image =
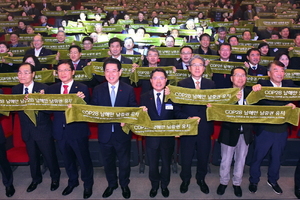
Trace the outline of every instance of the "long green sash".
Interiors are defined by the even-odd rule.
[[[246,69],[247,72],[248,70],[249,69],[245,67],[244,63],[240,62],[233,62],[215,61],[210,61],[209,65],[205,67],[208,74],[215,73],[226,74],[230,74],[232,69],[232,68],[237,67],[237,66],[242,67]]]
[[[277,27],[290,27],[292,23],[290,19],[259,19],[255,21],[255,26],[258,27],[264,27],[268,26]]]
[[[198,124],[197,119],[185,119],[183,120],[171,120],[151,121],[151,123],[153,128],[149,128],[138,125],[127,124],[123,127],[122,128],[125,133],[129,133],[130,130],[137,135],[146,136],[172,136],[193,135],[197,135],[198,133]]]
[[[299,113],[300,109],[298,108],[293,109],[289,106],[252,106],[242,105],[244,106],[236,105],[212,104],[212,107],[208,107],[206,111],[207,119],[209,121],[223,121],[239,123],[257,123],[278,124],[289,123],[295,126],[298,126],[299,118]]]
[[[73,104],[71,108],[66,109],[66,122],[69,123],[86,121],[84,122],[105,123],[113,123],[111,122],[120,123],[125,123],[139,125],[151,128],[151,122],[150,118],[147,113],[142,110],[142,108],[130,107],[111,107],[99,106],[83,105],[79,105]]]
[[[255,92],[253,91],[247,96],[246,100],[248,104],[252,104],[256,103],[260,100],[265,99],[281,101],[299,101],[300,99],[300,88],[286,87],[262,87],[261,90]]]
[[[170,99],[175,103],[185,104],[200,105],[206,105],[209,103],[214,103],[231,104],[236,103],[238,99],[237,98],[236,96],[239,91],[239,88],[219,89],[199,90],[180,87],[168,85],[168,86],[170,90],[170,94],[166,96],[165,100],[166,102],[169,98]]]

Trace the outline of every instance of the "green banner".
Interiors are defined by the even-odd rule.
[[[284,39],[276,40],[266,39],[266,40],[270,47],[275,48],[275,47],[278,48],[285,48],[294,46],[294,40],[292,39]]]
[[[252,86],[257,84],[258,80],[269,80],[269,76],[253,76],[247,75],[247,79],[246,86]]]
[[[91,79],[91,78],[87,76],[85,72],[81,70],[76,70],[75,73],[74,78],[73,76],[74,80],[79,81],[90,81]],[[84,66],[83,70],[85,68]]]
[[[259,40],[255,41],[250,41],[240,40],[239,43],[239,45],[246,46],[252,46],[256,48],[257,48],[262,41]]]
[[[293,49],[289,51],[289,55],[291,58],[294,57],[300,57],[300,47],[293,47]]]
[[[86,104],[86,102],[75,94],[44,94],[32,93],[34,94],[29,94],[27,98],[25,100],[25,94],[15,95],[11,95],[1,94],[0,97],[0,110],[7,111],[12,111],[35,110],[44,110],[63,111],[67,109],[68,104]]]
[[[64,11],[41,11],[42,14],[46,16],[64,16],[65,15]]]
[[[269,63],[274,61],[274,57],[266,56],[262,56],[261,55],[259,64],[263,66],[267,66]]]
[[[159,52],[160,58],[178,58],[180,57],[179,53],[180,55],[180,48],[182,47],[156,47],[155,50],[156,48]]]
[[[34,26],[34,29],[36,33],[47,33],[48,32],[48,28],[45,26]]]
[[[168,29],[167,27],[146,27],[146,32],[149,33],[167,33]]]
[[[246,69],[247,72],[248,70],[247,66],[246,68],[243,62],[233,62],[215,61],[210,61],[209,65],[206,66],[206,70],[208,74],[215,73],[226,74],[230,74],[232,69],[235,67],[242,67]]]
[[[243,46],[240,45],[236,46],[232,46],[232,50],[231,53],[234,54],[246,54],[248,50],[252,48],[251,46]]]
[[[42,71],[36,71],[35,74],[35,80],[36,82],[47,83],[54,83],[55,81],[54,71],[52,70],[46,70]],[[17,73],[0,73],[0,85],[11,86],[13,86],[19,84],[19,82],[18,78]]]
[[[258,27],[265,27],[269,26],[274,27],[289,27],[293,24],[292,23],[290,19],[257,19],[255,22],[255,26]]]
[[[299,101],[300,99],[300,88],[284,87],[262,87],[261,90],[254,92],[256,91],[251,91],[251,93],[246,97],[247,104],[254,104],[263,99],[273,100],[280,101]]]
[[[222,89],[206,89],[204,90],[192,89],[180,87],[168,85],[168,86],[170,90],[170,94],[166,96],[165,100],[166,102],[169,98],[170,99],[175,103],[185,104],[200,105],[206,105],[209,103],[214,103],[231,104],[236,103],[238,100],[236,96],[240,89],[236,88]]]
[[[134,23],[133,19],[126,20],[122,19],[119,19],[117,22],[117,24],[124,25],[129,25]]]
[[[186,119],[182,120],[171,120],[151,121],[151,125],[154,128],[149,128],[138,125],[127,124],[123,127],[122,128],[125,133],[129,133],[129,129],[130,130],[137,135],[144,136],[172,136],[193,135],[197,135],[198,133],[198,123],[197,119]]]
[[[65,14],[66,15],[80,15],[80,13],[83,13],[87,14],[91,12],[92,11],[86,10],[67,10]]]
[[[285,14],[278,14],[277,12],[276,18],[279,19],[296,19],[298,16],[298,14],[287,13]]]
[[[86,121],[84,122],[105,123],[113,123],[111,122],[120,123],[125,123],[139,125],[151,128],[152,124],[150,118],[146,112],[142,108],[130,107],[112,107],[98,106],[84,105],[80,105],[72,104],[72,108],[68,108],[66,111],[66,122],[68,123],[77,122],[81,122]]]
[[[292,79],[294,81],[300,81],[300,70],[292,69],[286,69],[285,72],[284,79]]]
[[[154,68],[152,67],[137,67],[133,73],[132,72],[129,78],[132,82],[136,83],[141,79],[145,80],[149,80],[150,79],[150,75]],[[168,76],[168,80],[176,80],[176,75],[174,71],[173,70],[174,67],[173,66],[169,66],[167,67],[161,67],[159,68],[163,68],[166,72]]]
[[[45,43],[44,42],[43,47],[47,49],[51,49],[53,51],[64,50],[68,50],[69,48],[72,44],[73,43]]]
[[[29,47],[11,47],[10,50],[12,52],[14,56],[24,56],[27,50],[32,49]]]
[[[114,26],[103,26],[102,28],[102,32],[117,32],[121,33],[123,31],[124,27],[123,25],[116,25]]]
[[[17,27],[18,26],[18,22],[14,21],[0,21],[0,27]]]
[[[81,58],[82,59],[86,59],[99,58],[103,58],[108,57],[108,50],[106,49],[102,49],[104,50],[84,50],[80,53],[82,53]],[[63,59],[67,59],[71,58],[69,56],[69,50],[59,50],[60,56],[60,60]]]
[[[212,106],[207,108],[206,113],[208,121],[224,121],[238,123],[257,123],[278,124],[289,123],[295,126],[298,126],[299,118],[299,108],[292,109],[292,106],[258,106],[248,105],[250,106],[244,105],[243,106],[237,105],[232,105],[212,104]]]

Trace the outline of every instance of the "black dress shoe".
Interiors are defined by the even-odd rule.
[[[12,197],[14,195],[15,191],[15,189],[13,185],[6,187],[6,196],[8,197]]]
[[[294,193],[297,198],[300,199],[300,188],[296,187],[295,188]]]
[[[38,184],[42,182],[32,182],[27,189],[27,192],[31,192],[35,190],[36,189]]]
[[[119,187],[117,186],[113,187],[107,187],[102,196],[104,198],[106,198],[112,195],[113,191]]]
[[[257,189],[257,184],[253,183],[250,183],[249,187],[249,191],[252,193],[256,193]]]
[[[74,188],[78,186],[80,184],[78,184],[74,186],[69,186],[69,185],[63,190],[62,195],[66,196],[67,195],[68,195],[72,192]]]
[[[51,184],[50,190],[52,191],[56,191],[54,190],[58,189],[59,185],[59,181],[52,181]]]
[[[157,189],[153,189],[153,187],[150,191],[149,195],[152,199],[153,198],[157,195]]]
[[[200,187],[200,189],[203,193],[208,194],[209,193],[209,189],[207,185],[204,180],[200,180],[198,181],[197,182],[197,183]]]
[[[238,197],[242,197],[242,190],[240,186],[237,186],[233,185],[234,190],[234,194]]]
[[[219,184],[218,188],[217,189],[217,194],[219,195],[223,195],[224,194],[227,187],[227,185]]]
[[[162,195],[166,198],[169,197],[169,192],[168,188],[161,188]]]
[[[128,186],[124,187],[120,187],[122,188],[122,195],[125,199],[129,199],[131,195],[131,192]]]
[[[92,188],[85,188],[84,190],[83,197],[84,199],[88,199],[92,194],[93,192],[92,193]]]
[[[283,192],[281,188],[280,187],[277,182],[275,183],[271,183],[268,179],[267,184],[272,187],[273,191],[277,194],[282,194]]]
[[[186,193],[188,191],[188,187],[190,182],[182,182],[182,184],[180,186],[180,192],[182,193]]]

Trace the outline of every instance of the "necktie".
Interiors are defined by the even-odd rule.
[[[252,68],[254,71],[258,68],[256,66],[252,66]]]
[[[115,90],[114,92],[115,86],[111,86],[111,95],[110,93],[111,103],[112,107],[114,107],[115,101]],[[114,124],[112,124],[112,132],[114,132]]]
[[[25,94],[29,94],[28,89],[29,88],[25,88]]]
[[[198,81],[194,82],[196,83],[196,89],[200,89],[200,82]]]
[[[75,71],[76,69],[78,64],[73,64]]]
[[[63,93],[64,94],[68,94],[68,85],[63,85],[64,90]]]
[[[157,107],[157,112],[159,116],[161,113],[161,109],[162,105],[161,100],[159,96],[161,95],[161,93],[157,93],[157,97],[156,101]]]

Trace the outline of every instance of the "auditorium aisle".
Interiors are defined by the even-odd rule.
[[[171,178],[171,182],[169,186],[170,194],[169,198],[164,198],[159,189],[157,196],[152,199],[159,200],[165,199],[172,200],[178,200],[215,199],[291,199],[295,199],[293,192],[294,185],[293,176],[295,168],[294,166],[285,166],[281,167],[281,177],[278,183],[282,187],[283,193],[282,195],[275,194],[267,183],[266,174],[267,168],[262,166],[262,177],[258,186],[258,190],[256,194],[251,194],[248,190],[248,173],[250,167],[246,166],[242,185],[243,193],[242,198],[236,197],[233,193],[233,189],[231,183],[228,186],[224,195],[220,196],[216,194],[216,190],[219,183],[219,177],[218,173],[219,167],[211,165],[211,173],[207,175],[206,181],[210,189],[210,193],[206,195],[201,192],[198,185],[196,183],[195,179],[192,179],[188,192],[184,194],[179,193],[179,188],[181,181],[178,174],[172,174]],[[61,194],[63,190],[67,185],[67,176],[63,168],[61,168],[62,172],[60,186],[56,191],[50,192],[50,183],[49,170],[44,175],[43,182],[38,186],[36,190],[30,193],[25,192],[31,181],[28,166],[19,166],[14,173],[14,183],[16,190],[15,195],[11,198],[6,198],[4,187],[1,182],[0,191],[0,199],[28,199],[32,200],[39,199],[55,200],[68,199],[83,199],[83,186],[81,180],[79,185],[69,196],[62,196]],[[139,167],[132,167],[131,180],[129,185],[132,194],[130,200],[140,200],[151,199],[149,196],[149,192],[151,188],[148,178],[148,168],[147,166],[144,174],[139,174]],[[93,194],[90,199],[102,199],[102,194],[107,186],[107,183],[105,179],[104,169],[100,167],[98,168],[94,168],[94,176],[95,182],[93,190]],[[107,198],[109,200],[123,199],[121,192],[121,188],[116,189],[111,197]],[[193,167],[193,178],[195,175],[195,167]]]

